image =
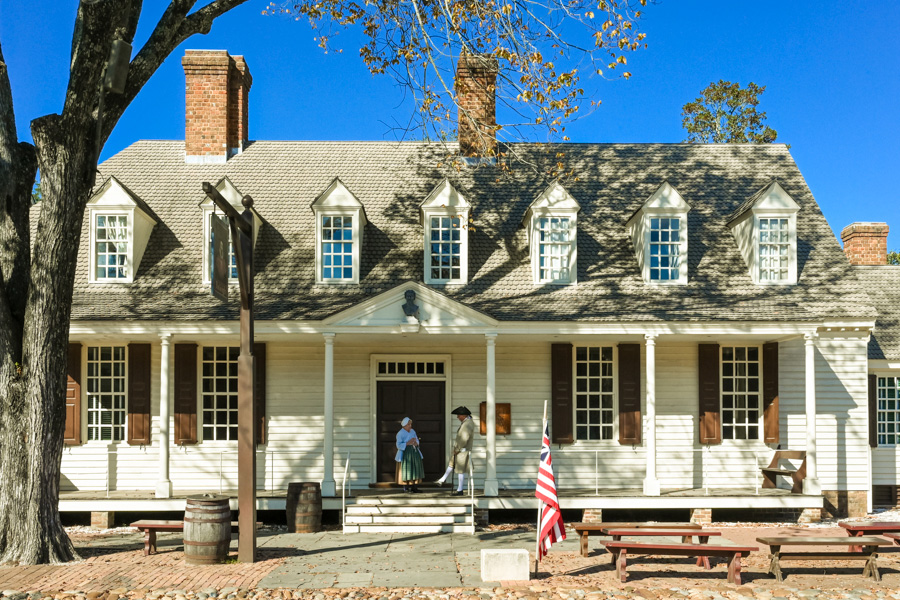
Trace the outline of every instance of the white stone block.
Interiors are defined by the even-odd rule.
[[[483,581],[517,581],[522,580],[526,581],[530,579],[529,558],[529,552],[524,549],[481,549],[481,576]]]

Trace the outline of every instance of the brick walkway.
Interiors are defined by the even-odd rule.
[[[48,565],[24,567],[0,567],[0,589],[51,592],[74,590],[85,592],[125,589],[188,589],[199,590],[210,587],[220,588],[225,587],[252,588],[274,568],[284,561],[283,551],[258,549],[259,561],[253,564],[227,564],[208,566],[189,565],[185,563],[183,551],[167,550],[145,557],[143,551],[118,548],[86,548],[76,544],[84,561],[62,565]]]

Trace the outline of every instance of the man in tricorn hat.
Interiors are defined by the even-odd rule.
[[[444,475],[435,482],[441,486],[452,474],[455,469],[458,476],[458,489],[451,495],[460,496],[464,493],[465,474],[469,467],[469,455],[472,449],[475,426],[469,409],[463,406],[459,406],[450,413],[456,415],[461,424],[457,432],[448,467]]]

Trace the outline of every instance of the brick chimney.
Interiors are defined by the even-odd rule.
[[[187,163],[224,163],[229,157],[242,151],[248,139],[248,95],[253,81],[243,56],[230,56],[227,51],[187,50],[182,60],[186,80],[185,147],[185,159]]]
[[[496,153],[496,79],[498,71],[498,64],[496,59],[483,56],[474,56],[464,52],[459,57],[456,78],[456,89],[458,104],[458,134],[460,155],[467,157],[492,156]]]
[[[851,265],[887,265],[887,240],[889,229],[887,223],[856,222],[846,227],[841,231],[841,238],[844,245],[844,251]]]

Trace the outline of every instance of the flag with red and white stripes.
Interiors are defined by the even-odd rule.
[[[552,544],[566,538],[565,529],[559,506],[550,450],[550,441],[548,424],[545,420],[543,434],[540,463],[535,495],[543,503],[538,541],[538,550],[541,557],[545,556],[549,551]]]

